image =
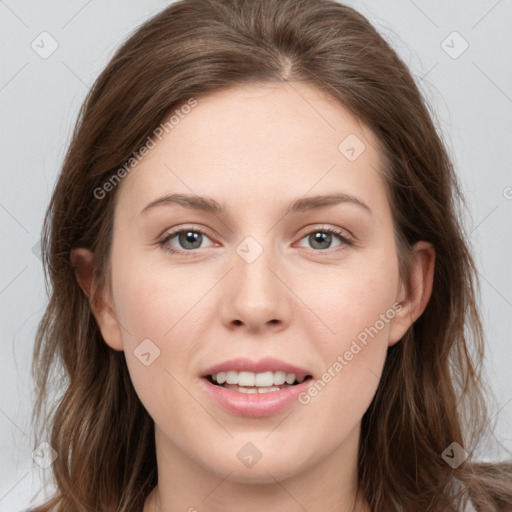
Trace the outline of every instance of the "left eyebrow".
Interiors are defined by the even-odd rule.
[[[307,211],[345,203],[357,206],[371,214],[372,212],[369,206],[355,196],[345,193],[333,193],[335,194],[319,195],[297,199],[290,203],[283,213],[285,215],[292,213]],[[218,215],[226,214],[226,208],[212,198],[186,194],[170,194],[156,199],[145,206],[141,212],[143,214],[157,206],[170,205],[176,204],[185,208],[199,210]]]
[[[359,207],[371,214],[372,212],[369,206],[361,200],[351,194],[343,193],[332,193],[334,194],[320,195],[302,198],[294,201],[288,206],[284,212],[285,215],[292,213],[318,209],[334,205],[346,203],[347,204],[351,204]]]

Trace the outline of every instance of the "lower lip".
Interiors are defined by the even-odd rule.
[[[254,417],[262,417],[274,415],[282,411],[298,399],[298,395],[307,389],[308,386],[313,382],[312,378],[305,379],[302,383],[275,391],[264,393],[251,393],[251,394],[235,391],[213,384],[206,378],[201,378],[202,385],[213,400],[224,409],[233,414],[241,416]]]

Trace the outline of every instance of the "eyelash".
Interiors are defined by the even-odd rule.
[[[173,254],[180,254],[186,256],[192,256],[196,253],[198,249],[183,250],[175,249],[167,243],[177,235],[178,235],[184,232],[189,232],[198,233],[209,238],[211,237],[201,229],[187,228],[182,228],[167,234],[158,244],[163,250]],[[316,228],[304,234],[300,240],[302,240],[312,234],[317,233],[327,233],[335,235],[344,244],[348,246],[354,246],[354,241],[343,234],[343,232],[334,228],[328,227],[326,228]],[[310,249],[316,254],[326,253],[336,248],[330,249]]]

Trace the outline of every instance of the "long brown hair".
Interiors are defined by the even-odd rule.
[[[432,243],[436,252],[433,292],[426,309],[400,342],[389,349],[378,391],[363,418],[359,460],[360,486],[373,511],[461,511],[469,495],[479,511],[512,510],[512,466],[474,463],[471,456],[488,424],[482,384],[483,332],[477,309],[476,271],[460,218],[461,196],[450,157],[432,121],[429,110],[405,64],[364,17],[351,8],[329,0],[179,0],[137,29],[116,53],[93,86],[83,106],[43,226],[42,251],[50,300],[37,332],[32,371],[38,392],[33,421],[41,429],[38,439],[47,439],[58,455],[52,466],[56,492],[37,512],[101,511],[106,512],[141,512],[145,498],[158,481],[152,420],[135,393],[122,352],[112,350],[104,342],[88,301],[78,286],[70,259],[71,249],[85,246],[95,254],[98,282],[108,284],[109,254],[117,186],[101,197],[96,192],[144,145],[148,137],[173,109],[193,99],[225,87],[261,82],[301,81],[322,90],[373,130],[379,141],[386,163],[384,173],[392,206],[402,273],[406,271],[407,249],[419,239]],[[469,453],[469,458],[454,469],[441,454],[455,441]]]

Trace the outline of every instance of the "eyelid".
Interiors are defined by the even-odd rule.
[[[176,226],[169,228],[165,229],[162,233],[160,237],[165,237],[171,234],[175,234],[179,232],[188,230],[201,232],[209,236],[213,236],[211,230],[198,224],[189,223],[187,224],[180,224]]]
[[[319,224],[317,225],[311,225],[304,228],[299,232],[300,239],[309,234],[313,232],[321,231],[325,231],[337,234],[342,238],[354,243],[357,241],[357,238],[347,229],[336,226],[325,224]]]
[[[162,235],[158,239],[158,244],[165,244],[166,241],[173,238],[182,232],[187,231],[191,231],[199,233],[206,236],[213,241],[215,238],[208,229],[197,225],[189,224],[190,225],[177,226],[179,227],[166,229]],[[193,251],[186,251],[189,252],[195,252]]]

